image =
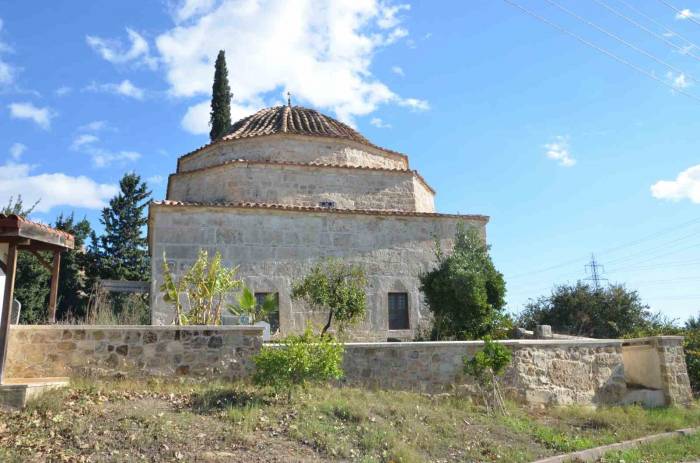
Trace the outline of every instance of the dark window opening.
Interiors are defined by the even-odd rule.
[[[327,201],[321,201],[319,202],[319,206],[323,208],[336,208],[336,204],[335,201],[325,200]]]
[[[255,292],[256,305],[261,308],[265,303],[267,298],[270,296],[274,298],[275,309],[267,315],[265,319],[270,325],[270,330],[271,334],[276,333],[279,329],[279,297],[278,293],[266,292]]]
[[[389,330],[402,330],[410,328],[408,305],[408,297],[407,293],[388,293],[388,308]]]

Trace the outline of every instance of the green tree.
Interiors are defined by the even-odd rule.
[[[149,279],[150,267],[150,262],[147,250],[147,240],[144,232],[147,222],[145,211],[151,193],[139,175],[132,173],[126,173],[120,181],[120,191],[109,203],[109,207],[103,208],[100,221],[104,228],[104,235],[92,239],[91,250],[97,266],[94,270],[101,278],[145,281]]]
[[[322,337],[330,328],[334,317],[341,331],[348,326],[356,323],[364,317],[366,310],[366,289],[367,281],[363,269],[358,266],[345,264],[335,259],[329,259],[313,266],[309,274],[293,284],[292,299],[299,300],[304,300],[315,309],[328,311],[327,321],[321,332]]]
[[[463,357],[463,372],[475,378],[478,386],[481,392],[484,403],[488,411],[495,410],[502,414],[506,414],[505,402],[499,386],[499,377],[503,375],[507,366],[510,364],[512,356],[511,351],[506,347],[501,344],[495,342],[489,337],[485,337],[483,350],[478,351],[471,359],[467,356]]]
[[[308,326],[303,334],[290,336],[282,340],[279,346],[271,347],[265,347],[254,357],[255,371],[253,379],[256,385],[271,386],[275,391],[286,390],[288,401],[294,389],[306,387],[310,383],[317,383],[334,379],[339,379],[343,376],[342,363],[344,349],[343,345],[330,336],[316,336]]]
[[[437,266],[420,277],[422,291],[429,309],[433,315],[433,328],[431,336],[434,339],[478,339],[488,335],[502,337],[500,331],[509,325],[509,320],[504,312],[505,300],[505,283],[502,274],[496,270],[489,255],[489,247],[475,229],[467,229],[461,222],[457,227],[452,254],[448,256],[443,253],[438,243],[436,243]]]
[[[210,133],[210,140],[214,141],[222,137],[229,129],[231,125],[230,103],[232,96],[229,85],[228,78],[228,74],[224,50],[220,50],[216,59],[214,79],[212,90],[210,121],[211,128]]]
[[[648,306],[643,304],[637,292],[626,289],[624,285],[618,284],[597,288],[579,281],[573,285],[562,285],[555,287],[549,296],[543,296],[534,301],[530,301],[518,318],[519,325],[529,329],[539,324],[551,325],[554,332],[597,338],[616,338],[647,331],[662,323],[650,311]]]
[[[55,228],[71,233],[74,237],[74,249],[62,252],[58,290],[57,319],[63,319],[68,316],[80,318],[85,318],[89,292],[92,287],[87,286],[88,282],[87,276],[91,258],[86,249],[86,243],[92,232],[90,224],[86,218],[76,222],[73,213],[66,216],[60,213],[55,222]]]

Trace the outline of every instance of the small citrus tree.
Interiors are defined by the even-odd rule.
[[[355,324],[364,317],[366,310],[366,296],[365,291],[367,283],[365,273],[361,267],[345,264],[335,259],[329,259],[315,265],[309,274],[293,285],[292,298],[305,300],[315,308],[328,311],[327,321],[321,332],[321,337],[328,331],[334,318],[342,331],[348,325]]]
[[[197,260],[182,277],[176,280],[171,271],[164,252],[163,259],[163,283],[160,288],[165,294],[164,299],[175,307],[176,312],[175,325],[221,325],[221,314],[226,296],[233,291],[242,287],[242,281],[236,278],[237,268],[227,268],[222,263],[221,255],[218,251],[210,262],[207,250],[200,250]]]
[[[271,347],[264,347],[254,358],[256,368],[253,379],[255,384],[272,387],[276,392],[287,391],[287,400],[290,400],[294,389],[305,388],[308,384],[321,382],[333,379],[339,379],[344,375],[341,367],[344,349],[343,345],[330,336],[316,336],[311,329],[307,327],[303,334],[289,336],[281,341],[279,346]]]
[[[499,378],[504,372],[511,360],[512,355],[509,349],[501,344],[495,342],[489,337],[484,337],[484,348],[475,354],[470,360],[466,355],[463,359],[464,369],[464,373],[474,377],[481,392],[484,403],[488,411],[496,410],[503,414],[506,414],[505,403],[499,387]]]

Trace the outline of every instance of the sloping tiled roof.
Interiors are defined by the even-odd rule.
[[[173,173],[169,177],[173,177],[211,170],[234,164],[274,166],[306,167],[344,169],[402,173],[411,173],[422,182],[425,187],[435,195],[435,191],[416,170],[395,168],[360,166],[312,162],[308,163],[287,161],[265,160],[231,159],[215,165],[200,167],[195,169]]]
[[[426,212],[417,212],[393,210],[359,209],[352,209],[330,208],[315,206],[309,206],[287,205],[264,203],[238,202],[189,202],[166,200],[161,201],[154,201],[150,204],[157,206],[176,207],[205,207],[220,208],[243,209],[257,209],[278,210],[296,212],[317,212],[358,215],[396,216],[419,217],[452,218],[458,218],[488,222],[489,217],[482,215],[471,215],[449,214]]]
[[[234,123],[226,134],[222,138],[183,155],[180,159],[193,155],[215,144],[223,142],[279,134],[288,134],[308,136],[324,137],[348,140],[368,146],[390,154],[397,155],[407,159],[405,154],[384,148],[374,144],[351,127],[329,116],[323,114],[315,110],[298,106],[290,106],[286,105],[267,108],[261,110]]]
[[[2,237],[15,238],[27,238],[39,243],[48,244],[70,249],[74,249],[74,236],[67,232],[61,230],[55,229],[43,224],[29,220],[20,216],[12,214],[10,215],[0,214],[0,234]]]

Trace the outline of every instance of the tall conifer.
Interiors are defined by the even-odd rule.
[[[210,140],[215,141],[224,135],[231,125],[230,102],[232,95],[229,87],[227,66],[226,65],[225,52],[221,49],[216,59],[214,80],[212,90],[210,121],[211,128],[210,135]]]
[[[149,257],[146,248],[147,242],[144,230],[147,223],[147,217],[145,212],[151,192],[147,190],[147,185],[141,180],[140,176],[134,173],[126,173],[120,181],[120,192],[110,200],[109,207],[103,209],[100,221],[104,226],[104,234],[99,237],[99,256],[94,256],[100,260],[99,267],[100,277],[110,279],[120,279],[144,281],[149,279],[150,267]]]

